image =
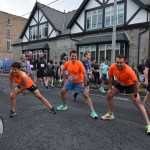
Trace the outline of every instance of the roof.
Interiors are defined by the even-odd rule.
[[[49,49],[49,45],[47,43],[44,43],[40,44],[32,44],[22,49],[25,50],[38,50],[39,49],[41,50],[44,49],[42,50]]]
[[[92,44],[101,43],[111,42],[112,40],[112,34],[111,33],[109,34],[102,35],[91,37],[85,38],[80,41],[77,45],[82,45],[83,43],[83,45],[87,44],[91,44],[92,42]],[[129,41],[125,33],[117,33],[116,36],[116,41],[120,41],[129,42]]]
[[[36,3],[27,22],[27,23],[20,36],[21,39],[25,33],[25,32],[31,21],[36,10],[38,9],[42,10],[41,11],[50,23],[54,29],[60,33],[61,34],[66,34],[70,33],[70,30],[67,29],[67,26],[70,21],[74,15],[76,11],[76,10],[66,13],[58,11],[38,2],[36,2]]]

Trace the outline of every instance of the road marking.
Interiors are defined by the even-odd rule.
[[[2,137],[3,131],[4,130],[3,123],[2,119],[0,117],[0,139]]]

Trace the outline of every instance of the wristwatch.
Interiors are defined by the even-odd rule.
[[[134,97],[137,97],[139,95],[135,94],[134,93]]]

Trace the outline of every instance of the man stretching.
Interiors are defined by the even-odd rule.
[[[21,64],[18,62],[14,62],[11,66],[12,68],[9,73],[9,84],[11,89],[10,98],[11,99],[10,104],[11,106],[10,117],[14,117],[16,114],[15,107],[16,109],[16,98],[18,94],[25,90],[27,90],[33,93],[35,96],[36,97],[43,103],[48,107],[51,113],[56,114],[54,107],[52,107],[50,103],[41,95],[37,87],[33,82],[31,79],[25,72],[21,71]],[[14,84],[14,82],[18,84],[18,85],[15,89],[13,84],[13,82]]]

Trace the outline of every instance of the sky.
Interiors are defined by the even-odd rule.
[[[0,11],[9,13],[14,15],[21,16],[25,18],[28,18],[36,2],[36,0],[5,0],[1,0],[0,5]],[[50,7],[60,11],[63,12],[64,12],[65,9],[65,13],[66,12],[78,9],[81,4],[84,1],[82,0],[37,0],[37,1],[41,3],[49,6]],[[25,15],[26,14],[28,15]]]

